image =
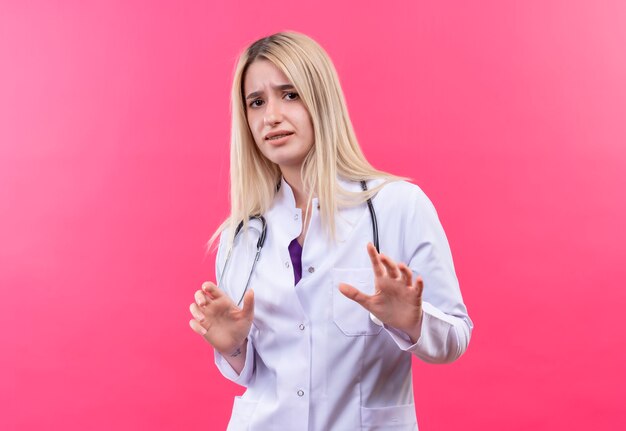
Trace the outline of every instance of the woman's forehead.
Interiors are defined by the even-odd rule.
[[[244,89],[247,93],[252,92],[262,91],[267,87],[276,89],[288,85],[294,86],[291,82],[281,70],[271,62],[268,60],[256,60],[249,65],[244,78]]]

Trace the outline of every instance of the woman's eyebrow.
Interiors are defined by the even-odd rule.
[[[283,85],[272,86],[273,89],[280,90],[288,90],[295,89],[295,87],[291,84],[281,84]],[[262,94],[263,94],[263,91],[258,91],[250,93],[247,97],[246,95],[246,100],[257,97]]]

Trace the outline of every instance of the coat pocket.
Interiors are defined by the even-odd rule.
[[[375,292],[374,283],[374,274],[372,268],[334,268],[332,271],[332,305],[333,321],[346,336],[355,336],[376,335],[381,332],[382,327],[375,324],[370,318],[370,313],[359,304],[344,296],[339,290],[339,284],[342,283],[350,284],[365,294],[371,295]]]
[[[258,402],[246,400],[239,396],[235,396],[231,417],[228,426],[227,431],[242,431],[249,430],[252,416],[257,408]]]
[[[367,431],[400,430],[418,430],[414,404],[392,406],[372,408],[365,407],[361,407],[361,411],[362,429]]]

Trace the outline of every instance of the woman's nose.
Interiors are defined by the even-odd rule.
[[[271,125],[282,122],[282,113],[280,103],[277,101],[272,101],[268,100],[266,107],[265,114],[264,118],[266,125]]]

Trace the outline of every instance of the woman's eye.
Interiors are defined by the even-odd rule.
[[[297,100],[299,97],[298,93],[294,92],[288,92],[290,93],[285,93],[285,97],[287,97],[289,101],[290,100]],[[253,108],[261,106],[263,104],[263,100],[259,99],[256,99],[251,102],[250,102],[249,106]]]

